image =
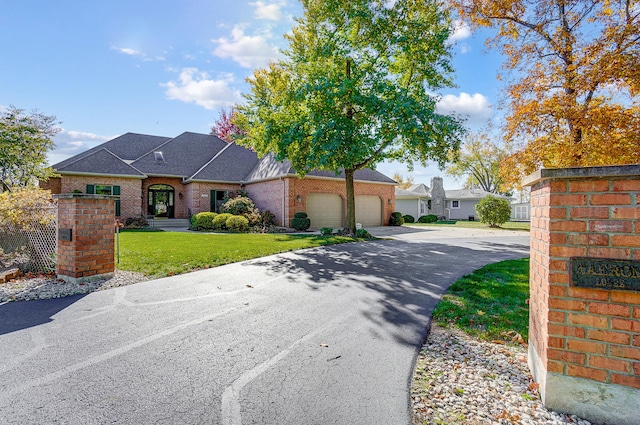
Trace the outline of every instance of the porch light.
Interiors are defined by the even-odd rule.
[[[302,196],[301,195],[297,195],[296,199],[298,203],[301,203],[302,199]]]

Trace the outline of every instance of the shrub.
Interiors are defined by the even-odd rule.
[[[438,216],[434,214],[428,214],[430,215],[425,215],[421,216],[418,220],[419,223],[432,223],[437,221],[438,220]]]
[[[233,190],[227,191],[225,197],[222,199],[225,203],[230,200],[239,197],[244,197],[249,198],[249,196],[247,192],[243,190],[239,189],[240,190]]]
[[[488,196],[483,199],[474,207],[478,215],[479,221],[492,227],[498,227],[509,220],[511,215],[511,208],[509,202],[506,200],[492,196]]]
[[[305,212],[296,212],[293,219],[292,220],[292,227],[297,230],[299,231],[303,231],[307,230],[310,226],[310,220]]]
[[[405,223],[413,223],[415,222],[415,218],[413,216],[409,215],[404,215],[403,218]]]
[[[265,210],[261,212],[260,211],[261,225],[265,227],[271,226],[275,224],[275,216],[272,212],[268,210]]]
[[[227,219],[225,223],[226,227],[229,231],[236,232],[244,232],[248,230],[249,226],[249,221],[244,217],[240,215],[233,215]]]
[[[32,230],[40,226],[46,226],[50,224],[55,223],[57,215],[54,201],[49,190],[43,190],[36,187],[25,187],[23,188],[16,188],[12,191],[7,191],[0,193],[0,231],[13,231],[14,228],[26,231]]]
[[[250,198],[243,196],[239,196],[237,197],[228,199],[220,208],[220,212],[225,213],[229,213],[233,215],[247,215],[254,212],[257,212],[254,202]]]
[[[400,226],[404,224],[404,219],[401,212],[392,212],[389,224],[391,226]]]
[[[191,230],[213,230],[214,228],[213,220],[218,215],[214,212],[201,212],[196,214],[191,217]]]
[[[333,232],[333,228],[328,227],[324,227],[320,229],[320,232],[322,236],[331,236]]]
[[[226,230],[226,222],[228,218],[232,217],[232,214],[226,213],[221,213],[216,215],[213,219],[213,228],[217,230]]]
[[[140,229],[149,225],[146,219],[147,218],[142,217],[131,217],[124,220],[124,228],[127,229]]]
[[[369,239],[371,239],[373,236],[365,229],[360,228],[362,229],[357,229],[355,234],[356,238]]]

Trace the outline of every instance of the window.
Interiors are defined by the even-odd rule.
[[[424,215],[425,213],[425,203],[424,201],[420,201],[420,215]]]
[[[86,185],[86,194],[107,195],[111,195],[120,196],[120,186],[116,185]],[[121,203],[119,198],[115,202],[115,215],[120,217],[121,213]]]
[[[100,195],[113,195],[113,186],[109,185],[95,185],[95,194]]]
[[[460,200],[452,200],[451,203],[451,208],[456,209],[460,208],[459,201]]]
[[[430,199],[428,200],[427,201],[427,207],[430,211],[432,207],[432,200]]]

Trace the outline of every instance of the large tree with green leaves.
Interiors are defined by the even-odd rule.
[[[22,110],[12,106],[7,110],[0,113],[0,188],[4,191],[10,190],[15,187],[23,187],[35,184],[38,179],[45,180],[52,175],[52,169],[48,167],[46,153],[55,146],[52,138],[59,130],[55,116],[47,116],[37,111],[27,114]]]
[[[452,176],[459,178],[465,177],[466,179],[464,183],[466,187],[478,185],[485,191],[493,193],[505,193],[502,187],[502,179],[500,175],[500,167],[501,163],[508,155],[507,151],[491,140],[491,138],[487,132],[481,131],[468,133],[460,151],[457,156],[452,155],[452,163],[446,168],[446,173]]]
[[[239,143],[250,146],[262,155],[273,152],[278,160],[288,159],[299,174],[303,175],[314,168],[344,173],[346,177],[347,211],[346,228],[355,232],[354,172],[386,160],[404,161],[411,167],[416,163],[424,165],[430,159],[444,167],[449,151],[458,149],[463,128],[459,118],[438,114],[436,110],[436,90],[451,86],[450,46],[447,42],[451,29],[451,22],[442,3],[436,0],[353,0],[349,1],[335,0],[318,1],[302,0],[304,14],[287,38],[290,46],[284,52],[286,58],[254,73],[248,81],[251,89],[235,121],[248,133]]]

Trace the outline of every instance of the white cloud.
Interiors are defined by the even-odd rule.
[[[145,61],[163,61],[167,59],[163,56],[150,57],[145,53],[141,51],[131,48],[124,47],[120,47],[113,46],[111,49],[119,52],[126,55],[130,56],[137,57]]]
[[[218,79],[210,79],[209,75],[205,72],[200,71],[196,68],[183,68],[179,77],[179,82],[171,81],[160,85],[167,88],[166,95],[168,99],[179,100],[188,103],[194,103],[203,107],[209,110],[214,110],[226,106],[232,105],[241,101],[241,96],[239,91],[232,88],[231,85],[234,79],[232,74],[221,74]]]
[[[223,58],[231,58],[243,67],[250,68],[262,67],[267,66],[269,62],[277,59],[281,56],[277,48],[268,44],[269,34],[249,36],[244,33],[245,26],[241,25],[235,25],[231,34],[231,38],[222,37],[211,41],[219,45],[213,51],[213,55]]]
[[[487,97],[478,93],[470,94],[463,92],[459,96],[453,95],[444,95],[437,104],[437,109],[439,113],[446,114],[450,114],[455,113],[466,117],[469,125],[483,126],[493,113],[492,107]]]
[[[256,18],[260,19],[264,19],[276,21],[280,21],[282,18],[282,13],[281,8],[286,5],[286,1],[278,1],[271,3],[267,3],[263,1],[259,0],[254,3],[248,3],[252,6],[256,8],[254,14]]]
[[[104,136],[92,133],[70,130],[61,129],[61,131],[55,135],[54,139],[55,147],[47,156],[50,164],[55,164],[107,141],[112,139],[117,136]]]
[[[453,31],[448,40],[451,42],[462,40],[468,38],[472,35],[471,28],[467,24],[460,20],[456,20],[453,24]]]

